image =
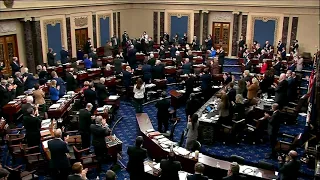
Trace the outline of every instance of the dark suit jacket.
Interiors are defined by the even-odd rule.
[[[160,59],[165,59],[166,58],[165,55],[165,50],[160,50],[159,55]]]
[[[98,147],[102,147],[102,148],[106,147],[106,143],[105,138],[106,136],[110,135],[110,129],[106,127],[107,128],[105,128],[100,125],[95,124],[91,124],[90,126],[90,130],[92,135],[92,145]]]
[[[167,121],[169,117],[169,110],[168,110],[170,107],[170,103],[167,99],[163,99],[159,101],[157,101],[156,105],[155,105],[158,110],[157,112],[157,116],[158,120],[165,120]]]
[[[50,151],[51,156],[50,165],[51,168],[56,168],[60,169],[64,168],[68,168],[70,167],[70,163],[68,158],[67,157],[66,153],[69,153],[68,144],[61,139],[54,139],[49,141],[48,142],[48,148]]]
[[[218,55],[218,59],[219,65],[223,65],[224,64],[225,52],[223,51],[222,53],[221,51]]]
[[[72,175],[70,175],[68,176],[68,180],[84,180],[80,175],[74,174]]]
[[[245,118],[245,105],[240,103],[235,103],[235,106],[233,107],[234,113],[238,113],[238,120],[241,119]]]
[[[75,90],[77,87],[77,81],[74,77],[73,74],[72,74],[68,72],[67,74],[66,72],[66,81],[67,85],[66,83],[67,89],[66,87],[67,91],[75,91]]]
[[[236,92],[237,91],[233,88],[231,89],[230,89],[228,93],[229,101],[231,102],[235,102]]]
[[[152,78],[152,74],[151,73],[152,69],[151,65],[147,64],[145,64],[144,66],[143,64],[142,70],[144,79],[151,79]]]
[[[294,81],[297,81],[293,78],[289,78],[287,79],[288,83],[288,88],[287,93],[288,101],[292,101],[296,99],[297,89],[296,82]]]
[[[65,83],[62,78],[58,77],[59,78],[52,78],[57,81],[57,86],[60,86],[59,92],[59,96],[62,97],[64,94],[65,96],[66,91],[66,87]]]
[[[279,166],[280,180],[296,180],[298,176],[301,164],[300,161],[296,160],[292,160],[288,162],[283,164],[284,163],[280,163]]]
[[[53,53],[48,52],[47,55],[47,61],[49,66],[55,66],[56,64],[55,59],[55,55],[54,57]]]
[[[21,105],[21,110],[23,115],[28,115],[27,111],[29,108],[33,108],[33,107],[30,103],[26,103]]]
[[[87,103],[91,103],[91,104],[95,105],[97,99],[97,95],[95,90],[94,92],[93,90],[89,88],[84,91],[84,96]]]
[[[274,112],[272,116],[269,118],[268,123],[268,133],[271,137],[271,135],[275,135],[276,136],[279,131],[281,119],[281,116],[279,111],[275,111],[277,112]]]
[[[84,52],[85,54],[89,54],[91,52],[91,48],[90,45],[91,47],[91,42],[86,41],[85,45],[84,46]]]
[[[253,62],[249,61],[245,64],[245,70],[253,71],[252,70],[252,63]]]
[[[129,157],[129,160],[127,166],[127,170],[129,173],[136,174],[143,174],[144,172],[144,161],[147,157],[147,150],[143,148],[134,146],[130,147],[128,147],[127,153]]]
[[[152,58],[148,60],[148,64],[152,66],[152,67],[155,66],[156,60],[155,58]]]
[[[24,93],[24,83],[23,79],[18,78],[14,78],[14,84],[17,85],[16,92],[16,96],[23,95]]]
[[[284,81],[279,82],[277,87],[275,89],[275,102],[279,104],[285,104],[283,103],[287,101],[288,82],[287,80],[282,80]]]
[[[30,115],[25,115],[23,119],[23,125],[26,130],[26,133],[29,134],[36,134],[40,135],[41,124],[41,120],[37,117],[34,117]],[[40,139],[40,136],[39,137]]]
[[[2,107],[8,103],[12,98],[13,94],[13,92],[8,90],[6,86],[4,89],[4,87],[0,85],[0,96],[1,102],[0,100],[1,106]]]
[[[186,115],[190,115],[191,117],[201,106],[201,102],[200,104],[199,100],[196,99],[190,100],[191,99],[187,100],[186,105],[185,112],[186,110]]]
[[[35,78],[32,74],[28,73],[26,73],[22,76],[26,76],[27,78],[25,82],[25,90],[32,89],[37,82],[38,84],[38,80],[36,79]]]
[[[191,70],[191,63],[189,62],[190,63],[183,64],[182,67],[183,74],[190,74]]]
[[[206,90],[211,88],[211,75],[207,73],[208,74],[203,74],[200,78],[201,84],[201,88],[202,90]]]
[[[161,179],[166,180],[179,180],[179,176],[178,171],[180,171],[182,169],[181,164],[179,161],[166,160],[162,160],[160,163],[161,173]]]
[[[41,71],[38,76],[39,76],[39,83],[40,85],[44,85],[47,81],[49,78],[49,73],[46,71]]]
[[[90,129],[89,128],[92,123],[91,117],[91,113],[86,109],[81,109],[79,112],[79,130],[82,132],[90,132]]]
[[[123,60],[119,58],[115,58],[114,63],[114,67],[117,74],[120,74],[122,70],[122,64]]]
[[[60,51],[61,63],[63,64],[67,63],[68,57],[69,55],[67,51],[63,50]]]
[[[274,72],[274,74],[279,76],[281,71],[281,62],[278,63],[273,66],[275,74]]]
[[[109,96],[108,90],[107,90],[105,85],[100,83],[96,84],[96,90],[98,98],[98,99],[103,101],[104,100]]]
[[[152,78],[155,79],[164,79],[164,65],[160,64],[160,65],[153,66],[152,69]]]
[[[123,71],[123,77],[122,78],[123,84],[127,89],[132,83],[131,84],[132,80],[131,82],[132,74],[131,73],[127,71]]]
[[[208,180],[208,177],[204,176],[200,174],[191,174],[193,175],[188,175],[187,178],[187,180]]]
[[[13,62],[10,64],[10,65],[12,69],[12,74],[14,77],[15,73],[15,72],[19,72],[21,68],[20,65]]]
[[[194,77],[190,77],[185,81],[186,91],[187,98],[189,98],[189,95],[193,92],[194,82],[194,80],[195,82]]]
[[[179,56],[176,56],[176,66],[181,66],[181,63],[183,59],[181,55],[177,55]]]
[[[177,50],[175,47],[171,47],[170,52],[170,57],[174,58],[177,56],[175,54]]]
[[[233,175],[225,177],[224,176],[223,180],[242,180],[247,178],[240,176],[242,175]]]

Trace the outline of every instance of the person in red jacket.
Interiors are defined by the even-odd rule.
[[[260,74],[264,74],[268,69],[268,67],[267,60],[265,59],[263,59],[263,63],[261,67]]]

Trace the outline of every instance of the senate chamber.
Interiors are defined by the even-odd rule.
[[[320,179],[320,28],[318,0],[280,0],[276,1],[238,0],[219,1],[215,0],[190,1],[186,0],[109,0],[101,1],[5,0],[0,2],[0,119],[0,180],[29,180],[33,179],[48,180],[185,180],[236,180],[253,179],[306,180]]]

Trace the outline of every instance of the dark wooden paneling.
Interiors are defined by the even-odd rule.
[[[292,45],[294,40],[296,40],[297,34],[298,21],[298,17],[293,17],[292,23],[291,36],[290,41],[290,45]]]
[[[282,37],[281,41],[285,44],[287,43],[288,35],[289,18],[290,17],[284,17],[283,25],[282,36]],[[277,41],[276,39],[275,41]]]
[[[34,51],[35,63],[36,65],[43,64],[42,49],[41,31],[40,21],[33,21],[32,24],[33,35]],[[70,45],[71,47],[71,44]]]
[[[197,36],[198,39],[200,39],[200,14],[198,13],[194,13],[194,35]]]
[[[157,42],[158,40],[158,12],[154,12],[153,15],[153,37],[154,43],[159,43]]]
[[[33,36],[32,29],[31,21],[28,21],[24,22],[24,37],[25,47],[28,47],[25,50],[27,66],[29,70],[29,72],[35,73],[36,67],[35,69],[36,64],[35,64],[34,50],[33,42],[32,37]]]
[[[92,17],[93,25],[92,23],[93,29],[93,35],[94,47],[97,48],[97,39],[96,26],[96,22],[97,24],[96,19],[96,15],[92,15]]]
[[[207,38],[208,34],[208,13],[203,13],[203,35],[202,40],[203,38],[203,42],[204,44],[204,40]]]
[[[164,17],[164,12],[160,12],[160,36],[163,36],[164,32],[164,20],[165,22]]]
[[[69,52],[72,52],[72,46],[71,33],[71,29],[70,18],[68,17],[67,16],[66,21],[67,36],[67,44],[68,48],[67,46]]]
[[[117,12],[117,21],[118,27],[117,28],[119,38],[121,36],[120,27],[120,12]]]
[[[116,35],[117,34],[117,30],[116,23],[117,23],[116,18],[117,13],[114,12],[113,15],[113,35]],[[120,34],[117,35],[120,37]]]
[[[237,42],[239,38],[238,36],[239,24],[239,14],[234,14],[233,26],[233,30],[232,45],[232,49],[231,54],[232,56],[236,56],[237,54],[238,44]]]
[[[248,16],[246,15],[242,15],[242,21],[241,32],[241,36],[242,36],[244,41],[246,41],[247,27],[247,22]]]

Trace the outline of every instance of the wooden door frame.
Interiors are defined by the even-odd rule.
[[[75,36],[76,39],[76,33],[77,30],[80,31],[80,35],[81,35],[81,31],[84,30],[86,30],[86,34],[87,40],[89,36],[88,31],[88,27],[85,28],[83,28],[75,29]],[[85,44],[81,45],[82,47],[83,45],[82,50],[83,52],[84,45]],[[77,42],[77,39],[74,40],[76,41],[74,42]],[[86,42],[85,40],[84,44]],[[78,49],[75,50],[78,51]],[[81,38],[81,37],[80,36],[80,38]],[[77,49],[77,46],[76,47]]]
[[[7,45],[6,37],[11,36],[13,37],[14,45],[15,50],[16,48],[16,54],[17,55],[13,56],[18,58],[18,63],[20,64],[21,62],[19,56],[19,52],[17,38],[17,34],[8,34],[10,35],[6,35],[0,36],[0,38],[4,38],[4,42],[5,46],[4,48],[8,46]],[[9,70],[8,74],[11,74],[12,70],[11,67],[12,59],[9,59],[8,62],[9,62],[8,67],[9,65],[8,70]],[[28,66],[24,64],[24,67],[26,67]]]
[[[231,22],[217,22],[213,21],[212,24],[212,32],[211,32],[213,36],[214,34],[214,30],[215,26],[214,25],[215,23],[224,24],[229,24],[228,39],[228,45],[227,50],[228,48],[228,54],[229,52],[230,39],[231,35],[230,37],[231,26]],[[215,46],[214,40],[213,42],[213,46]]]

